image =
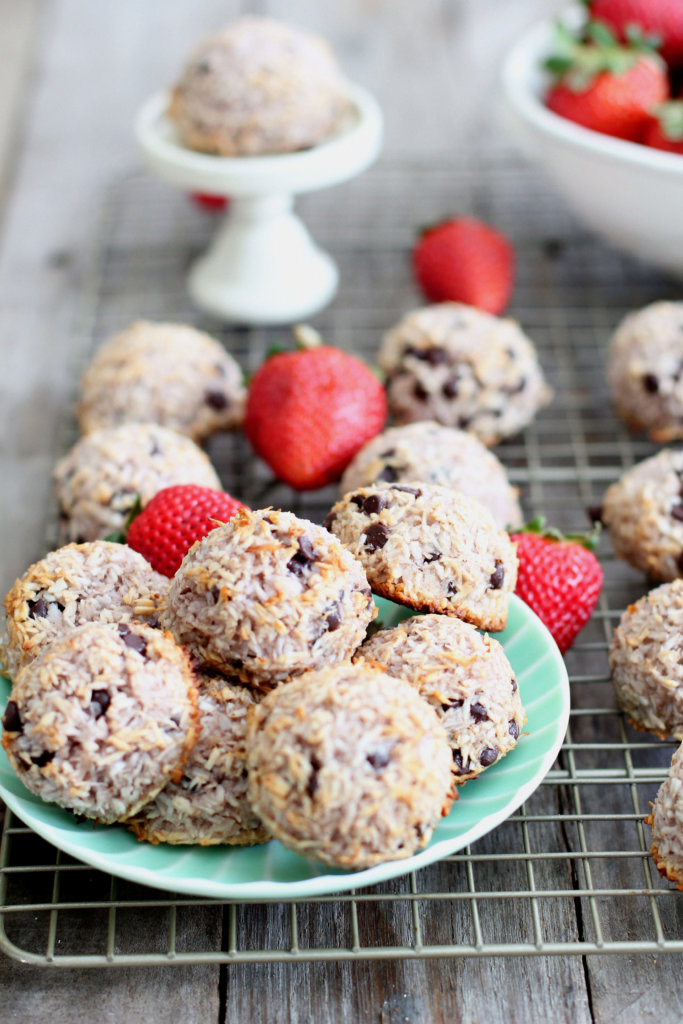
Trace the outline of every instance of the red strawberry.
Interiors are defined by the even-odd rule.
[[[508,239],[491,226],[474,218],[462,216],[448,220],[429,228],[422,233],[413,252],[413,265],[415,276],[426,298],[433,302],[456,301],[468,304],[498,316],[507,307],[513,287],[514,269],[514,251]]]
[[[131,523],[127,535],[127,542],[130,547],[142,554],[157,572],[169,577],[174,575],[192,544],[206,535],[220,523],[227,522],[243,505],[224,492],[197,485],[188,484],[167,487],[158,492]]]
[[[546,106],[557,114],[595,131],[632,141],[639,141],[647,123],[651,110],[669,97],[669,86],[664,63],[644,42],[619,45],[606,27],[590,22],[586,29],[586,41],[578,40],[562,26],[558,26],[556,41],[559,53],[546,61],[546,67],[559,78],[546,94]]]
[[[380,382],[361,360],[336,348],[322,345],[273,355],[256,371],[249,388],[244,430],[256,452],[266,461],[278,478],[299,490],[310,490],[322,487],[338,479],[346,466],[359,449],[383,428],[387,415],[386,394]]]
[[[590,17],[611,27],[622,40],[627,39],[627,31],[630,26],[636,25],[645,33],[657,35],[661,42],[661,55],[668,63],[675,65],[683,62],[683,3],[679,0],[589,0]]]
[[[670,152],[683,154],[683,99],[669,101],[656,108],[645,130],[642,140],[645,145]]]
[[[204,209],[214,212],[218,212],[224,209],[228,203],[228,199],[226,197],[207,193],[198,192],[191,193],[190,197],[193,201],[197,205]]]
[[[603,575],[600,564],[590,548],[595,541],[595,535],[579,538],[571,536],[564,537],[556,531],[543,531],[543,519],[537,519],[528,524],[524,531],[510,535],[517,544],[519,567],[516,594],[528,604],[550,631],[563,654],[572,644],[576,636],[590,618],[601,591]]]

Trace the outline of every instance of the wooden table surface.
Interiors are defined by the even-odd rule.
[[[3,593],[31,561],[43,554],[50,504],[50,477],[74,389],[74,374],[93,344],[84,304],[103,208],[114,184],[140,167],[130,128],[139,102],[173,78],[192,41],[245,9],[301,23],[328,36],[349,76],[373,90],[385,111],[386,130],[383,163],[418,170],[474,143],[485,153],[487,135],[495,147],[497,71],[501,56],[515,35],[538,17],[562,6],[553,0],[387,0],[268,0],[247,5],[228,0],[121,0],[107,4],[81,0],[47,0],[41,5],[2,0],[3,31],[0,53],[9,52],[0,84],[6,103],[0,106],[0,182],[5,181],[0,259],[2,345],[0,570]],[[0,954],[0,1019],[6,1024],[61,1024],[68,1021],[229,1022],[236,1024],[283,1021],[335,1024],[339,1022],[497,1024],[504,1022],[673,1022],[683,1020],[683,985],[680,957],[633,953],[609,956],[563,956],[228,965],[80,970],[53,970],[23,965]],[[198,908],[190,926],[206,930],[219,926],[209,908]],[[133,315],[152,315],[155,311],[140,307]]]

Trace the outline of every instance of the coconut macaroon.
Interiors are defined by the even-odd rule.
[[[234,429],[243,421],[246,394],[242,371],[232,356],[210,335],[184,324],[138,321],[107,340],[94,356],[83,376],[78,414],[79,425],[82,433],[127,423],[155,423],[178,431],[199,443],[218,431]]]
[[[644,821],[652,827],[650,853],[660,874],[676,884],[677,889],[683,890],[683,745],[675,751],[667,777],[660,787],[651,813]]]
[[[24,784],[35,795],[99,822],[110,823],[129,817],[161,790],[171,778],[178,777],[198,732],[197,692],[190,660],[172,637],[141,623],[85,623],[49,645],[15,677],[4,715],[2,743],[10,762]]]
[[[611,340],[607,368],[608,381],[617,414],[633,430],[645,430],[652,440],[662,443],[683,437],[683,302],[658,301],[627,315],[618,326]]]
[[[518,564],[515,546],[506,532],[497,527],[490,513],[474,499],[439,485],[377,484],[352,490],[334,505],[324,524],[364,566],[374,593],[415,609],[456,616],[484,629],[502,630],[507,622],[509,596],[515,589]]]
[[[474,434],[430,421],[418,421],[403,426],[389,428],[368,442],[351,461],[342,478],[340,488],[342,494],[356,488],[375,483],[416,481],[440,485],[458,490],[476,499],[489,510],[499,527],[521,526],[523,519],[516,488],[510,486],[505,468],[494,454]]]
[[[172,582],[160,620],[202,664],[258,687],[269,687],[307,670],[344,660],[359,646],[376,611],[362,565],[325,529],[285,511],[240,509],[229,523],[216,528],[188,552]]]
[[[451,750],[437,715],[409,684],[366,666],[346,663],[305,674],[273,692],[249,712],[247,732],[249,795],[257,813],[283,845],[303,855],[334,866],[359,869],[390,860],[408,857],[427,844],[442,815],[448,811],[451,800]]]
[[[618,704],[636,728],[652,732],[662,739],[673,738],[683,741],[683,664],[681,660],[681,640],[683,633],[683,579],[677,579],[656,588],[626,609],[614,633],[609,654],[612,681]]]
[[[515,674],[501,645],[493,638],[481,634],[471,625],[448,616],[430,614],[406,619],[395,627],[379,631],[365,641],[354,656],[354,661],[365,660],[381,666],[388,675],[407,681],[433,706],[446,730],[452,751],[454,779],[459,784],[475,777],[510,751],[517,743],[525,718]]]
[[[189,148],[224,156],[274,154],[306,149],[324,140],[337,127],[349,107],[347,88],[333,53],[326,40],[269,18],[246,16],[200,41],[192,53],[181,77],[173,90],[168,112],[177,127],[182,143]]]
[[[416,309],[408,313],[385,337],[378,356],[379,365],[387,374],[386,385],[390,409],[398,424],[428,419],[474,433],[484,444],[491,445],[522,430],[553,397],[538,362],[535,346],[513,320],[499,318],[470,306],[458,303],[442,303]]]
[[[604,496],[600,516],[609,533],[615,554],[646,574],[653,580],[664,582],[683,576],[683,450],[664,449],[625,472],[621,478],[607,489]]]
[[[57,464],[54,471],[55,488],[61,511],[61,530],[64,541],[82,542],[105,537],[122,529],[129,514],[138,499],[143,506],[160,490],[171,485],[191,483],[221,490],[221,482],[208,457],[192,440],[170,429],[148,424],[128,424],[96,431],[80,439]]]
[[[125,545],[98,540],[78,545],[70,544],[48,553],[44,558],[30,566],[21,578],[16,580],[5,599],[6,619],[4,625],[3,652],[4,667],[11,677],[36,656],[44,646],[74,627],[90,621],[112,622],[138,620],[155,622],[161,601],[168,589],[169,580],[153,570],[144,557]]]
[[[254,813],[247,797],[246,746],[247,710],[258,702],[252,691],[241,685],[237,685],[222,677],[198,673],[200,724],[199,738],[190,753],[179,781],[170,781],[156,797],[142,808],[128,824],[139,839],[155,843],[214,845],[248,845],[267,841],[271,836]]]

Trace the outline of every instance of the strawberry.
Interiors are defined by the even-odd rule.
[[[669,87],[665,64],[643,40],[633,37],[629,45],[620,45],[605,26],[591,22],[586,27],[584,40],[575,39],[565,27],[558,26],[556,38],[558,53],[546,61],[545,67],[558,77],[545,96],[546,106],[555,113],[594,131],[632,141],[639,141],[653,108],[668,99]]]
[[[329,346],[316,344],[312,347],[271,355],[256,372],[249,386],[244,430],[255,451],[267,462],[277,477],[298,490],[313,490],[337,480],[356,452],[383,428],[387,415],[387,399],[382,385],[365,363],[356,357]]]
[[[667,62],[673,66],[683,63],[683,3],[679,0],[587,0],[591,19],[607,25],[623,40],[627,39],[630,26],[637,25],[645,33],[657,36],[661,42],[660,53]]]
[[[227,206],[228,200],[226,197],[207,193],[197,192],[190,194],[190,197],[195,204],[202,208],[212,212],[220,212]]]
[[[507,238],[491,226],[474,218],[461,216],[440,223],[425,230],[421,235],[413,251],[413,267],[416,278],[426,298],[433,302],[456,301],[468,304],[495,315],[500,314],[508,305],[513,286],[514,270],[514,250]]]
[[[590,618],[601,591],[603,575],[601,567],[591,548],[596,543],[596,532],[580,537],[572,535],[563,536],[557,531],[544,531],[544,522],[540,517],[528,524],[524,531],[511,534],[512,541],[516,541],[519,564],[516,594],[528,604],[550,631],[562,653],[568,650],[578,633]]]
[[[669,101],[656,108],[651,119],[646,127],[642,140],[645,145],[670,152],[683,154],[683,99]]]
[[[188,484],[167,487],[158,492],[130,524],[127,535],[127,542],[129,546],[143,555],[156,571],[171,578],[179,567],[184,556],[195,541],[199,540],[221,523],[227,522],[244,505],[225,492],[197,485]]]

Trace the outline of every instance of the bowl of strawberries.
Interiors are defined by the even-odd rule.
[[[502,68],[503,96],[508,123],[529,158],[545,170],[578,218],[613,246],[682,278],[683,274],[683,75],[683,2],[679,0],[588,0],[569,9],[559,20],[548,20],[532,28],[511,49]]]

